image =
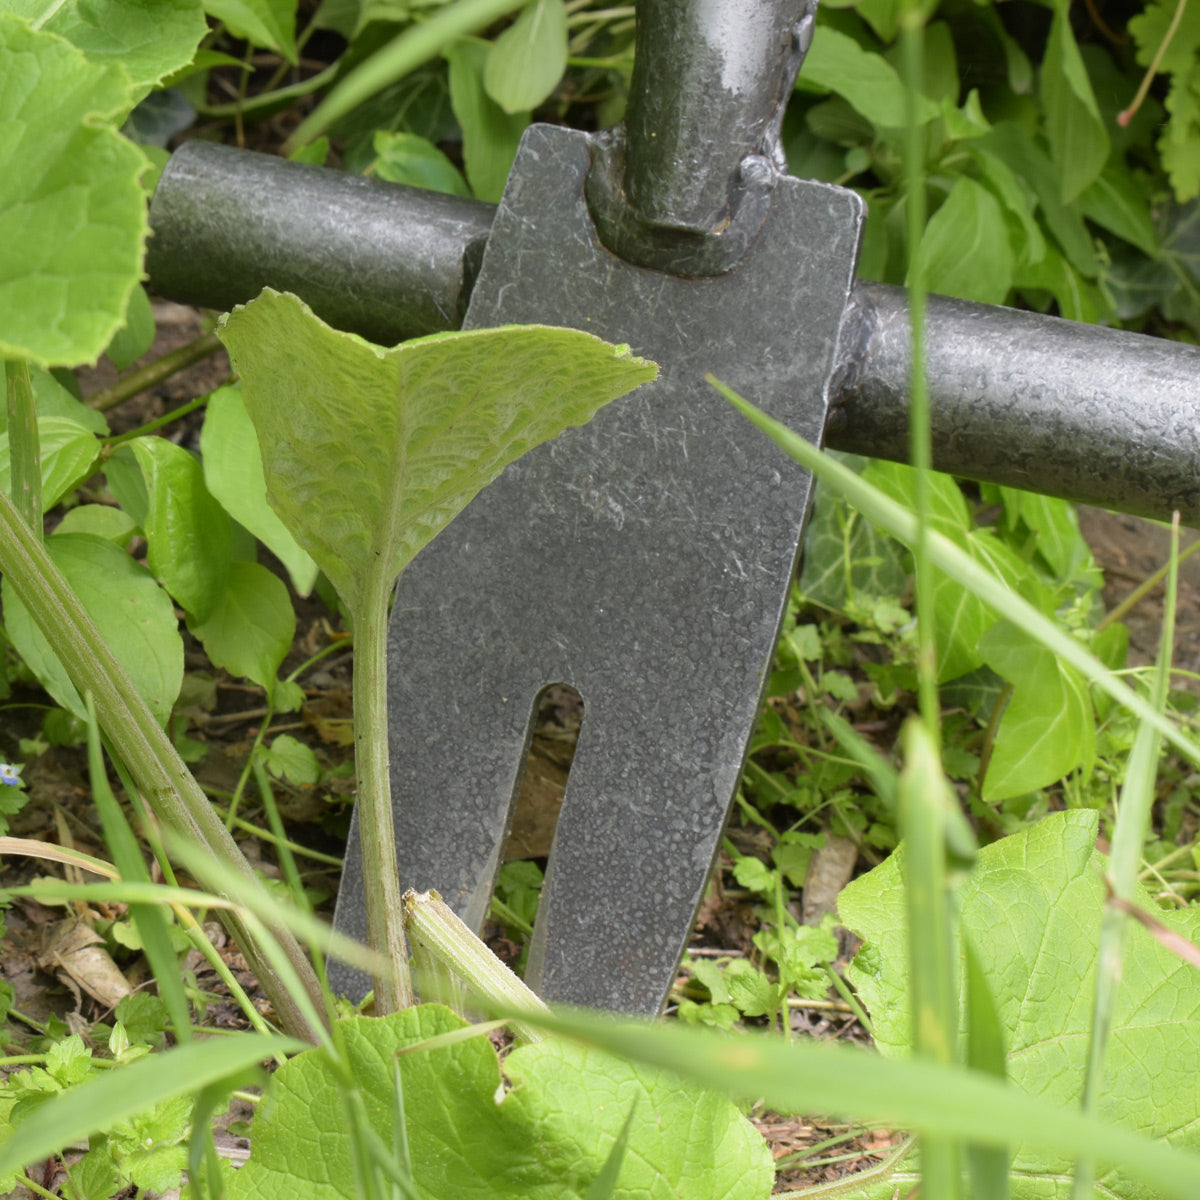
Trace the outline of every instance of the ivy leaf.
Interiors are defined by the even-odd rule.
[[[96,360],[124,320],[131,292],[138,284],[147,225],[145,200],[138,181],[146,162],[138,148],[121,137],[112,124],[126,115],[132,100],[125,72],[89,63],[80,52],[57,35],[35,30],[8,13],[0,13],[0,128],[6,130],[0,148],[0,226],[4,231],[4,251],[0,258],[0,357],[26,358],[41,366],[73,365]]]
[[[267,290],[258,299],[223,318],[222,336],[242,378],[245,403],[258,431],[271,504],[329,578],[350,610],[358,611],[367,573],[379,562],[394,577],[504,467],[532,447],[591,417],[602,405],[656,376],[657,367],[582,332],[538,326],[512,327],[435,335],[385,350],[325,325],[296,297]]]
[[[109,540],[83,533],[57,535],[46,540],[46,550],[67,579],[104,638],[161,725],[165,723],[181,687],[183,672],[183,648],[172,604],[149,572]],[[0,582],[7,632],[22,658],[56,702],[86,722],[87,710],[62,664],[5,578]]]
[[[561,79],[567,64],[567,14],[563,0],[530,0],[514,23],[492,43],[484,73],[484,84],[488,94],[508,114],[518,114],[531,110],[548,98]]]
[[[616,1200],[661,1196],[719,1196],[726,1200],[766,1200],[774,1174],[764,1142],[729,1100],[655,1069],[631,1064],[606,1053],[551,1039],[515,1049],[502,1067],[513,1088],[505,1092],[496,1051],[481,1037],[397,1056],[397,1051],[466,1025],[443,1007],[423,1005],[380,1019],[355,1018],[340,1023],[348,1068],[364,1095],[364,1110],[384,1145],[394,1145],[395,1066],[400,1070],[411,1172],[422,1194],[466,1200],[507,1200],[518,1195],[535,1200],[578,1200],[603,1169],[613,1142],[629,1120],[629,1148],[611,1196]],[[232,1200],[358,1200],[340,1078],[324,1052],[313,1050],[292,1058],[271,1077],[270,1100],[255,1114],[252,1155],[228,1189]]]
[[[1095,756],[1094,714],[1086,685],[1079,675],[1015,625],[1001,620],[980,638],[980,650],[987,665],[1013,685],[1014,691],[1001,719],[983,788],[983,801],[992,803],[1029,793],[1059,780],[1081,765],[1086,769]]]
[[[1042,66],[1041,93],[1046,116],[1046,130],[1053,157],[1060,170],[1060,202],[1069,204],[1098,177],[1108,155],[1109,141],[1082,58],[1071,27],[1066,4],[1061,2],[1056,9]]]
[[[1096,812],[1076,810],[1049,816],[1031,828],[981,849],[975,870],[957,891],[963,934],[970,942],[1006,1035],[1008,1086],[1064,1109],[1077,1108],[1083,1084],[1095,982],[1098,934],[1105,903],[1106,860],[1095,848],[1099,819]],[[1183,1149],[1200,1150],[1200,1094],[1195,1087],[1195,1064],[1200,1056],[1200,992],[1193,970],[1138,927],[1130,931],[1096,1116]],[[882,865],[848,885],[839,896],[839,916],[865,943],[846,973],[872,1015],[879,1052],[888,1059],[910,1055],[912,1021],[904,892],[905,850],[903,846]],[[1070,1177],[1074,1168],[1069,1156],[1013,1145],[1009,1184],[1011,1200],[1042,1200],[1063,1194],[1061,1180]],[[1155,1200],[1162,1193],[1115,1166],[1102,1170],[1095,1191],[1118,1200]],[[1156,914],[1171,928],[1194,942],[1200,938],[1200,910]],[[960,1012],[966,1012],[966,982],[960,979]],[[893,1176],[885,1194],[890,1197],[898,1180]],[[1146,895],[1140,902],[1153,910],[1154,902]]]

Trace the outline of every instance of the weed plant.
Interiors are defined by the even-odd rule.
[[[236,139],[284,105],[320,99],[291,137],[298,155],[321,162],[334,146],[349,169],[495,201],[532,112],[602,125],[619,117],[630,65],[633,10],[570,0],[465,0],[409,6],[324,3],[297,28],[294,6],[258,0],[156,3],[0,2],[0,348],[8,381],[0,473],[3,678],[35,678],[59,706],[41,737],[86,736],[92,793],[109,857],[7,838],[2,847],[70,868],[6,894],[80,906],[119,905],[158,985],[116,1004],[111,1023],[74,1031],[6,1010],[7,1081],[0,1089],[0,1189],[84,1198],[185,1189],[192,1197],[767,1196],[773,1164],[734,1100],[906,1129],[917,1138],[838,1195],[1193,1197],[1200,1179],[1194,1075],[1200,1043],[1194,844],[1174,845],[1200,751],[1169,688],[1175,561],[1158,668],[1138,678],[1125,673],[1121,629],[1099,612],[1098,578],[1067,505],[998,489],[999,523],[980,528],[959,485],[929,472],[923,378],[914,375],[913,468],[837,461],[725,394],[821,481],[822,499],[744,789],[744,811],[770,834],[766,861],[741,855],[731,869],[761,910],[754,962],[694,964],[684,1023],[643,1026],[545,1010],[435,898],[390,897],[381,632],[390,587],[406,562],[507,461],[650,376],[654,366],[568,330],[494,330],[378,348],[323,326],[293,297],[266,293],[220,326],[242,380],[141,429],[113,436],[104,415],[124,384],[89,405],[73,394],[71,369],[102,354],[127,367],[153,336],[141,275],[146,199],[176,115],[230,125]],[[1156,2],[1130,22],[1131,45],[1061,5],[828,5],[783,131],[794,172],[860,187],[871,204],[861,273],[911,287],[918,365],[924,292],[1024,304],[1193,338],[1200,329],[1195,242],[1197,28]],[[214,665],[263,688],[269,718],[300,703],[295,677],[277,677],[295,632],[288,590],[251,550],[256,540],[274,552],[299,595],[326,583],[354,624],[359,802],[377,852],[370,948],[345,945],[314,917],[275,804],[271,774],[312,770],[301,750],[260,736],[251,761],[289,894],[266,889],[184,762],[167,728],[184,680],[178,610]],[[838,917],[864,944],[842,979],[832,930],[796,923],[787,905],[825,831],[851,838],[874,867],[842,892]],[[872,1031],[874,1050],[766,1036],[748,1029],[832,984]],[[205,957],[239,1003],[251,1031],[218,1037],[178,968],[185,949]],[[862,672],[878,708],[916,697],[893,758],[867,742],[849,720],[866,684],[846,669],[863,646]],[[212,1118],[265,1079],[247,1166],[236,1172],[214,1149]],[[352,1014],[324,985],[328,952],[373,972],[379,1017]],[[273,1005],[264,1019],[204,932],[204,913],[224,919]],[[205,406],[199,457],[162,436],[163,428]],[[24,804],[20,756],[0,766],[0,820]],[[444,421],[454,377],[478,383],[455,431]],[[506,901],[518,921],[531,915],[531,881],[508,873]],[[337,35],[347,48],[313,74],[300,51]],[[464,983],[497,1021],[468,1020],[454,1010]],[[1131,99],[1149,62],[1166,74],[1166,94]],[[426,994],[447,1002],[410,1005],[407,939]],[[486,1035],[507,1020],[519,1044],[501,1060]],[[409,454],[414,427],[438,447],[434,464]],[[364,427],[379,457],[361,462]],[[256,77],[265,50],[279,67]]]

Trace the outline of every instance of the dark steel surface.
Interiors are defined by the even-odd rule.
[[[702,381],[709,369],[811,439],[820,439],[839,325],[851,287],[863,203],[850,191],[786,178],[779,180],[760,236],[735,270],[716,278],[681,278],[629,265],[608,252],[596,237],[583,196],[592,142],[585,134],[537,126],[526,135],[494,226],[466,322],[474,327],[517,321],[573,324],[660,362],[661,378],[513,465],[419,556],[402,578],[393,611],[389,665],[392,778],[402,886],[437,888],[476,929],[487,911],[539,691],[559,681],[579,689],[585,711],[533,941],[528,978],[545,997],[644,1013],[657,1012],[671,984],[738,780],[788,592],[812,481]],[[344,933],[364,934],[357,826],[351,836],[336,921]],[[339,969],[337,984],[359,992],[367,981]]]
[[[170,298],[224,311],[256,297],[265,285],[299,294],[326,322],[389,346],[408,337],[459,327],[495,209],[491,205],[290,162],[286,160],[193,140],[174,152],[153,198],[146,268],[155,291]]]
[[[601,240],[622,259],[678,274],[709,275],[730,269],[754,239],[767,214],[775,179],[787,169],[779,138],[784,111],[815,24],[816,0],[678,0],[669,4],[643,4],[638,6],[636,52],[625,123],[593,140],[597,166],[588,179],[588,199]]]
[[[941,471],[1162,519],[1179,509],[1183,523],[1200,526],[1200,348],[1031,313],[933,296],[929,298],[926,345],[934,465]],[[908,460],[908,382],[911,363],[910,324],[906,294],[901,288],[858,284],[844,336],[826,440],[832,447],[899,461]]]
[[[930,369],[934,465],[941,470],[1163,519],[1178,507],[1186,524],[1200,525],[1200,350],[1183,344],[1007,309],[931,297],[926,331]],[[155,291],[170,298],[226,310],[253,297],[263,284],[297,293],[333,324],[389,345],[405,336],[457,327],[472,275],[468,268],[492,224],[494,206],[361,179],[333,170],[301,169],[264,155],[190,142],[173,157],[155,196],[148,268]],[[907,306],[903,289],[859,283],[854,289],[854,321],[839,351],[839,365],[826,441],[831,447],[907,462],[908,377]]]

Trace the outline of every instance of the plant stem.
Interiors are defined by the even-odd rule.
[[[358,610],[353,613],[355,640],[353,671],[355,758],[357,781],[357,810],[359,822],[368,940],[369,947],[386,957],[391,966],[387,976],[374,976],[376,1012],[383,1016],[410,1006],[413,1002],[404,919],[396,862],[388,744],[386,635],[388,610],[394,579],[379,555],[363,582]]]
[[[0,492],[0,568],[67,669],[80,694],[94,694],[102,728],[126,762],[136,784],[159,819],[182,838],[208,852],[239,875],[239,884],[251,893],[263,890],[260,881],[104,640],[60,571],[7,496]],[[242,950],[289,1033],[315,1041],[318,1035],[262,956],[249,932],[235,913],[220,914]],[[280,925],[271,931],[315,1004],[321,1001],[315,973],[295,937]],[[228,890],[216,887],[212,891],[228,896]]]
[[[210,332],[201,335],[191,342],[124,377],[111,387],[96,393],[85,401],[89,407],[101,412],[106,412],[222,348],[221,344],[214,333]]]
[[[10,465],[12,493],[22,516],[38,538],[42,538],[42,496],[40,451],[36,411],[27,362],[17,359],[5,362]]]

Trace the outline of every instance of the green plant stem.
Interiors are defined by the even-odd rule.
[[[151,434],[168,425],[187,416],[207,404],[208,395],[196,398],[154,420],[127,432],[105,440],[106,449],[110,449],[143,436]]]
[[[1096,632],[1121,619],[1164,580],[1171,569],[1171,565],[1169,561],[1148,577],[1097,623]],[[1200,550],[1200,537],[1178,554],[1178,564],[1181,564]]]
[[[161,357],[154,362],[124,377],[110,387],[94,394],[85,401],[88,406],[100,412],[107,412],[222,348],[221,344],[214,333],[210,332],[201,335],[186,345]]]
[[[386,641],[388,606],[395,581],[379,555],[363,582],[359,611],[354,612],[355,645],[353,667],[355,762],[357,781],[357,801],[369,947],[385,956],[391,965],[387,976],[374,976],[376,1011],[381,1017],[410,1006],[413,1002],[401,895],[396,866],[395,837],[391,802],[386,680],[387,676]]]
[[[405,922],[415,942],[419,942],[433,957],[467,985],[470,993],[501,1010],[546,1014],[549,1008],[527,986],[480,941],[435,891],[417,893],[410,888],[403,897]],[[514,1031],[524,1040],[539,1041],[543,1035],[518,1021],[513,1021]]]
[[[21,515],[39,539],[43,536],[41,469],[39,439],[36,410],[27,363],[20,359],[5,361],[10,466],[12,492]]]
[[[238,886],[253,894],[264,890],[252,869],[63,576],[6,495],[0,494],[0,568],[66,667],[80,694],[94,694],[103,730],[120,753],[156,817],[182,839],[204,848],[238,875]],[[315,1041],[319,1037],[258,949],[246,926],[235,913],[220,914],[247,958],[289,1033]],[[282,926],[271,930],[315,1005],[320,997],[316,977],[297,939]]]

